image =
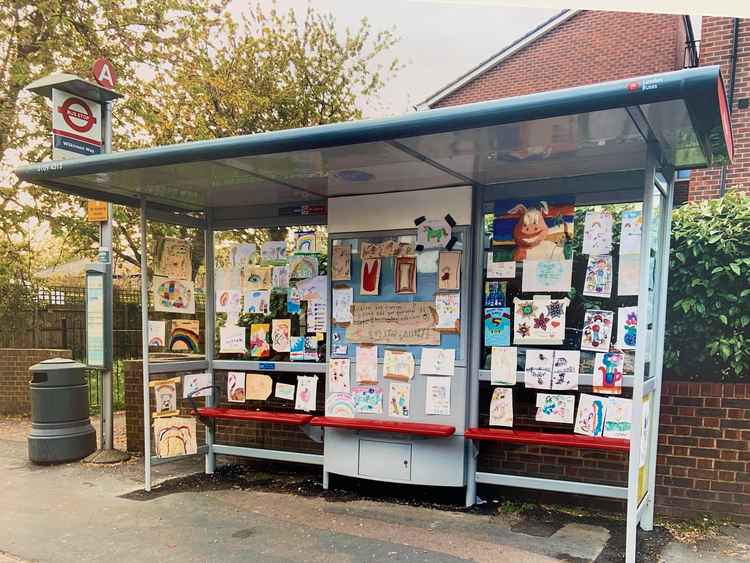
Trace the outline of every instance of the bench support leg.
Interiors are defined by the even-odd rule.
[[[329,487],[329,472],[328,472],[324,470],[323,473],[323,489],[328,491]]]

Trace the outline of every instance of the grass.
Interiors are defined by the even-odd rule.
[[[122,360],[115,360],[113,366],[112,374],[113,396],[113,410],[116,411],[125,409],[124,390],[124,369]],[[92,414],[98,414],[101,409],[101,403],[99,379],[101,374],[100,370],[91,369],[87,371],[89,387],[89,400],[90,410]]]

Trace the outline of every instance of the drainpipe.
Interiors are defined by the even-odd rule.
[[[733,101],[736,79],[736,72],[738,53],[739,30],[740,18],[733,18],[733,35],[732,42],[731,67],[729,88],[727,93],[729,112],[731,117],[733,110]],[[720,196],[724,196],[726,187],[726,165],[722,167],[720,181]]]

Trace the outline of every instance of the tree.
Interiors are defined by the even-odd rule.
[[[8,31],[0,30],[0,56],[4,57],[2,117],[7,126],[0,138],[2,153],[17,151],[25,161],[38,161],[48,153],[49,109],[43,101],[21,94],[21,88],[36,78],[59,68],[83,75],[94,56],[105,55],[117,64],[122,81],[118,88],[126,94],[126,100],[116,104],[114,139],[115,150],[314,125],[362,117],[362,105],[370,102],[400,66],[397,60],[378,65],[383,54],[398,41],[392,31],[375,32],[365,18],[356,30],[337,33],[333,16],[319,14],[309,7],[301,22],[292,10],[282,15],[274,7],[265,12],[258,4],[237,23],[224,11],[226,0],[205,0],[197,4],[181,0],[145,0],[127,8],[99,0],[91,2],[40,1],[17,8],[9,5],[0,8],[0,20]],[[54,236],[64,237],[70,255],[90,252],[98,237],[95,226],[82,221],[82,201],[43,189],[14,184],[3,190],[0,205],[0,224],[18,228],[33,218],[48,222]],[[114,256],[136,264],[140,260],[136,210],[115,208]],[[157,234],[187,237],[191,234],[183,228],[160,226]],[[252,232],[237,235],[252,238]]]

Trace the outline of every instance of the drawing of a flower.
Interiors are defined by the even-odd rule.
[[[547,330],[547,324],[549,320],[549,318],[545,317],[543,311],[539,316],[539,317],[533,319],[534,321],[534,328],[536,329]]]

